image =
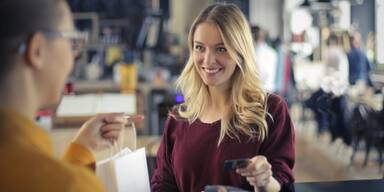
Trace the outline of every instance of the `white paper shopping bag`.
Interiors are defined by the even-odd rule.
[[[127,148],[121,149],[122,144],[117,148],[121,151],[116,154],[96,163],[96,174],[100,179],[104,185],[107,192],[150,192],[150,188],[146,156],[145,148],[141,148],[137,150],[133,151]],[[132,140],[134,141],[133,149],[137,148],[136,147],[136,133],[134,124],[132,122],[133,132],[134,132]]]
[[[146,192],[150,192],[150,188],[148,172],[146,157],[145,148],[140,149],[135,151],[121,157],[115,160],[115,168],[118,191],[129,191]],[[128,164],[130,166],[125,166]]]
[[[108,159],[98,162],[96,166],[96,175],[100,178],[108,192],[150,192],[149,178],[148,173],[146,157],[145,149],[143,148],[139,149],[135,151],[131,152],[126,148],[119,153]]]

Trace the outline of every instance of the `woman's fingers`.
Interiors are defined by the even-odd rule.
[[[243,176],[247,177],[248,176],[254,175],[258,175],[263,173],[271,169],[271,165],[268,162],[265,157],[261,156],[259,157],[261,158],[255,158],[251,159],[251,163],[249,163],[247,167],[243,168],[237,169],[237,172]]]
[[[251,185],[256,186],[263,186],[269,183],[272,173],[271,175],[269,172],[265,172],[265,173],[257,175],[258,176],[250,176],[246,177],[247,180]]]
[[[250,160],[250,162],[247,167],[239,169],[236,170],[236,172],[245,177],[248,182],[252,185],[256,187],[260,187],[265,186],[270,182],[272,175],[272,167],[264,156],[256,156]]]

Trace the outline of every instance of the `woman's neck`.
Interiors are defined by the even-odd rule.
[[[229,93],[226,91],[221,91],[217,89],[214,89],[210,88],[209,92],[210,96],[209,101],[206,107],[203,112],[202,116],[200,118],[201,121],[208,123],[214,122],[223,118],[227,112],[228,110],[228,106],[230,106],[229,101]]]
[[[33,86],[31,85],[31,81],[27,80],[23,75],[13,75],[13,76],[5,79],[0,85],[0,107],[4,109],[8,109],[19,113],[33,120],[35,117],[36,112],[38,108],[38,103],[36,99],[37,98],[35,92],[33,92]]]
[[[222,111],[226,109],[228,107],[228,103],[230,95],[229,91],[225,90],[218,89],[214,88],[210,88],[209,90],[210,98],[208,105],[208,107],[209,107],[218,111]]]

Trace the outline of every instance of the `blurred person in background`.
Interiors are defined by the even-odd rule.
[[[252,32],[254,40],[254,45],[256,54],[257,64],[258,69],[261,80],[263,81],[265,86],[268,91],[272,92],[276,92],[276,80],[277,62],[278,56],[277,58],[277,53],[272,47],[268,45],[266,41],[267,37],[267,32],[259,27],[260,26],[256,26],[252,27]]]
[[[346,91],[349,85],[349,66],[347,56],[343,49],[343,44],[340,38],[336,34],[332,33],[328,38],[327,43],[327,50],[325,53],[325,66],[324,71],[325,75],[321,83],[321,88],[326,92],[332,92],[336,96],[343,95]]]
[[[350,146],[351,142],[351,134],[347,126],[347,120],[348,114],[346,92],[349,86],[349,65],[348,61],[347,56],[343,49],[344,43],[341,37],[337,36],[334,32],[329,37],[327,42],[328,48],[325,54],[325,74],[323,79],[321,83],[321,87],[324,92],[331,94],[331,98],[329,98],[329,103],[330,105],[328,111],[330,111],[329,121],[330,123],[329,127],[333,140],[339,137],[343,139],[344,143]]]
[[[292,58],[287,46],[286,43],[279,38],[277,38],[274,42],[274,48],[276,49],[277,55],[276,69],[275,82],[275,92],[281,96],[284,97],[287,102],[288,106],[290,107],[292,103],[296,101],[297,96],[297,92],[295,78],[295,74],[294,74]]]
[[[359,81],[368,86],[373,86],[369,74],[370,76],[370,71],[372,70],[372,66],[368,59],[367,55],[361,50],[361,37],[359,33],[358,32],[355,32],[351,33],[349,38],[350,42],[350,49],[347,56],[348,56],[349,68],[349,84],[354,85]]]
[[[322,133],[329,128],[333,141],[340,136],[346,144],[350,144],[351,140],[350,134],[346,125],[347,110],[347,106],[345,94],[349,85],[348,76],[349,78],[348,61],[347,56],[343,49],[343,41],[335,33],[331,33],[327,40],[327,49],[324,58],[324,75],[320,83],[320,89],[312,94],[312,96],[306,101],[306,105],[314,111],[316,120],[318,125],[318,134]]]
[[[62,160],[53,158],[53,149],[48,135],[34,121],[37,111],[42,108],[53,105],[59,101],[67,78],[73,67],[74,57],[79,51],[76,41],[81,39],[81,35],[75,31],[72,16],[65,0],[2,0],[0,4],[0,22],[3,26],[0,30],[0,120],[1,124],[0,131],[0,191],[12,192],[17,191],[41,192],[80,191],[104,191],[96,176],[90,170],[95,167],[95,159],[92,153],[93,150],[100,150],[110,146],[117,140],[121,130],[129,121],[142,119],[142,115],[126,119],[122,113],[99,115],[93,117],[84,124],[73,139]]]
[[[202,191],[206,185],[227,185],[254,191],[285,191],[294,181],[292,169],[295,161],[294,134],[294,128],[289,114],[287,105],[282,98],[272,93],[268,93],[258,75],[255,53],[250,28],[245,17],[239,8],[232,4],[213,4],[202,11],[195,20],[190,30],[188,42],[190,56],[186,65],[177,81],[177,87],[185,97],[185,102],[177,106],[169,114],[164,127],[164,133],[157,156],[157,165],[152,178],[152,191],[183,191]],[[244,167],[229,171],[224,169],[225,160],[244,158],[248,160]]]

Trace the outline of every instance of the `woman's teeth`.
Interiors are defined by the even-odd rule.
[[[203,68],[204,71],[210,74],[213,74],[219,72],[221,68],[213,68],[207,69],[209,68]]]

